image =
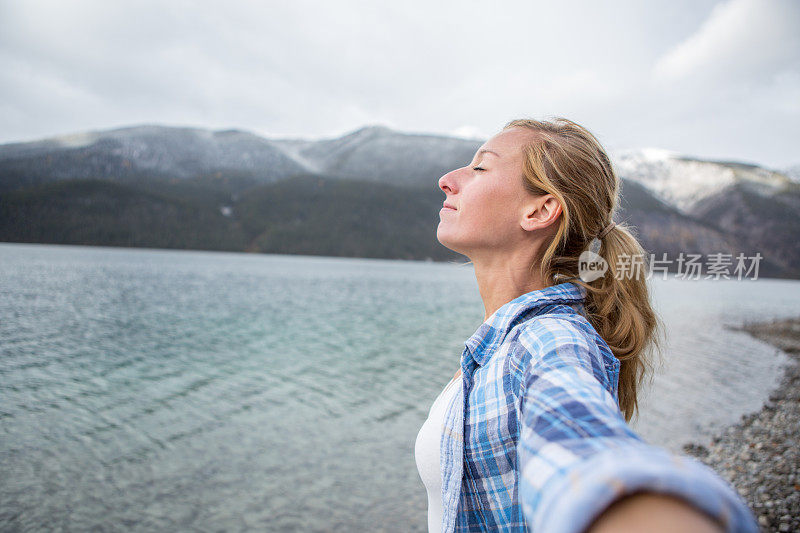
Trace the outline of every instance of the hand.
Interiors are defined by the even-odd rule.
[[[621,498],[607,508],[588,529],[586,533],[625,533],[629,532],[666,533],[724,533],[722,526],[707,515],[693,507],[681,499],[664,494],[644,492],[640,492]]]

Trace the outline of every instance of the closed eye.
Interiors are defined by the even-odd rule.
[[[477,166],[472,168],[474,169],[472,170],[479,171],[484,171],[487,169]]]

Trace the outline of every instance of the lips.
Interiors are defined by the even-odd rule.
[[[457,210],[453,205],[447,202],[444,202],[443,205],[443,209],[448,209]]]

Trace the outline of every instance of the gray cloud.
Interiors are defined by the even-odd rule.
[[[248,129],[267,136],[332,136],[375,122],[406,131],[489,135],[513,117],[563,115],[588,125],[610,148],[656,146],[700,156],[754,161],[779,167],[800,161],[795,147],[800,143],[800,4],[793,0],[680,0],[555,3],[522,1],[491,5],[473,1],[424,3],[420,1],[385,3],[351,0],[336,2],[135,2],[0,0],[0,142],[145,122]]]

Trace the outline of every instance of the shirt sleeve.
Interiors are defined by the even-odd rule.
[[[520,340],[532,356],[522,375],[517,452],[519,473],[519,499],[530,531],[554,533],[581,533],[612,503],[621,496],[640,491],[650,491],[678,497],[723,524],[726,532],[756,533],[758,528],[750,510],[737,493],[710,468],[691,458],[672,454],[662,448],[649,445],[628,427],[615,399],[616,375],[610,390],[600,379],[606,364],[596,342],[576,326],[567,327],[561,319],[538,319],[536,329],[521,335]]]

